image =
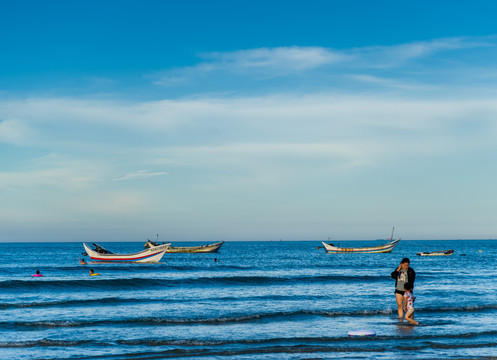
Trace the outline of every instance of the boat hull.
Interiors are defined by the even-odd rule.
[[[171,247],[171,246],[165,251],[168,253],[214,253],[218,252],[219,248],[225,243],[223,242],[218,242],[220,243],[199,246],[189,247]]]
[[[451,256],[454,252],[454,250],[450,250],[446,251],[442,251],[426,252],[417,253],[418,256]]]
[[[327,253],[339,254],[340,253],[389,253],[397,246],[401,239],[400,238],[395,240],[391,241],[386,244],[380,246],[372,247],[350,248],[344,248],[338,247],[322,242]]]
[[[83,243],[85,250],[88,255],[93,261],[102,262],[125,262],[148,263],[155,263],[159,262],[168,249],[170,244],[161,245],[144,250],[137,253],[123,254],[116,254],[112,253],[108,254],[104,254],[97,252],[89,247],[86,243]]]

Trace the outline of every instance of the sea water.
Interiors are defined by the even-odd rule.
[[[0,359],[7,359],[210,359],[397,359],[401,357],[421,359],[497,358],[497,241],[454,241],[403,241],[389,254],[327,254],[319,241],[226,242],[217,254],[166,254],[159,264],[79,264],[78,259],[83,251],[82,243],[0,243]],[[394,280],[390,275],[403,257],[409,257],[417,275],[414,289],[417,327],[398,320],[394,292]],[[110,251],[126,253],[143,249],[143,243],[102,243]],[[455,249],[454,255],[445,257],[419,257],[416,252]],[[360,338],[346,336],[349,330],[373,329],[377,336]],[[342,241],[338,244],[345,247],[378,245],[383,242]],[[30,277],[39,269],[44,278]],[[88,276],[90,268],[101,275],[93,277]],[[179,246],[198,245],[194,243],[175,243]]]

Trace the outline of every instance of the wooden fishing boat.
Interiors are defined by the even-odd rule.
[[[219,248],[224,244],[224,241],[216,243],[198,246],[186,247],[177,247],[169,246],[165,253],[214,253],[218,252]],[[152,246],[157,246],[157,243],[148,240],[145,245],[146,248],[150,248]]]
[[[369,247],[349,248],[337,247],[332,244],[328,244],[324,242],[322,242],[327,253],[332,253],[336,254],[341,253],[390,253],[401,240],[399,237],[398,239],[390,241],[384,245]]]
[[[113,253],[107,250],[101,246],[97,244],[93,243],[94,249],[90,248],[86,243],[83,243],[86,253],[92,260],[102,262],[126,262],[149,263],[156,263],[160,261],[160,260],[166,252],[170,245],[171,244],[164,244],[150,247],[145,250],[136,253],[124,254],[119,254]]]
[[[454,252],[454,250],[444,250],[442,251],[423,252],[420,252],[416,254],[419,256],[451,256]]]
[[[393,240],[394,227],[393,228],[391,237],[388,243],[378,246],[367,247],[351,248],[346,248],[335,246],[335,245],[322,242],[327,253],[331,253],[335,254],[342,253],[389,253],[396,247],[401,240],[400,238]]]

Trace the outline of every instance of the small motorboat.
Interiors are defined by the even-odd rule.
[[[423,252],[420,252],[416,254],[419,256],[451,256],[454,252],[454,250],[444,250],[442,251]]]
[[[165,253],[214,253],[218,252],[219,248],[224,244],[225,241],[216,243],[198,246],[186,247],[177,247],[169,246]],[[152,240],[147,240],[144,246],[147,248],[153,247],[159,245],[155,242],[150,241]]]
[[[97,244],[93,243],[94,249],[90,247],[85,243],[83,243],[86,253],[92,260],[102,262],[127,262],[150,263],[156,263],[160,261],[160,260],[166,252],[170,245],[171,244],[164,244],[150,247],[145,250],[136,253],[124,254],[117,254],[109,251],[101,246]]]

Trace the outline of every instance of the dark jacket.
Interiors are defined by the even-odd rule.
[[[407,270],[407,282],[411,283],[414,290],[414,285],[416,273],[415,272],[410,266]],[[395,287],[397,287],[397,281],[399,273],[399,270],[398,272],[396,268],[391,274],[391,277],[395,279],[396,280]]]

